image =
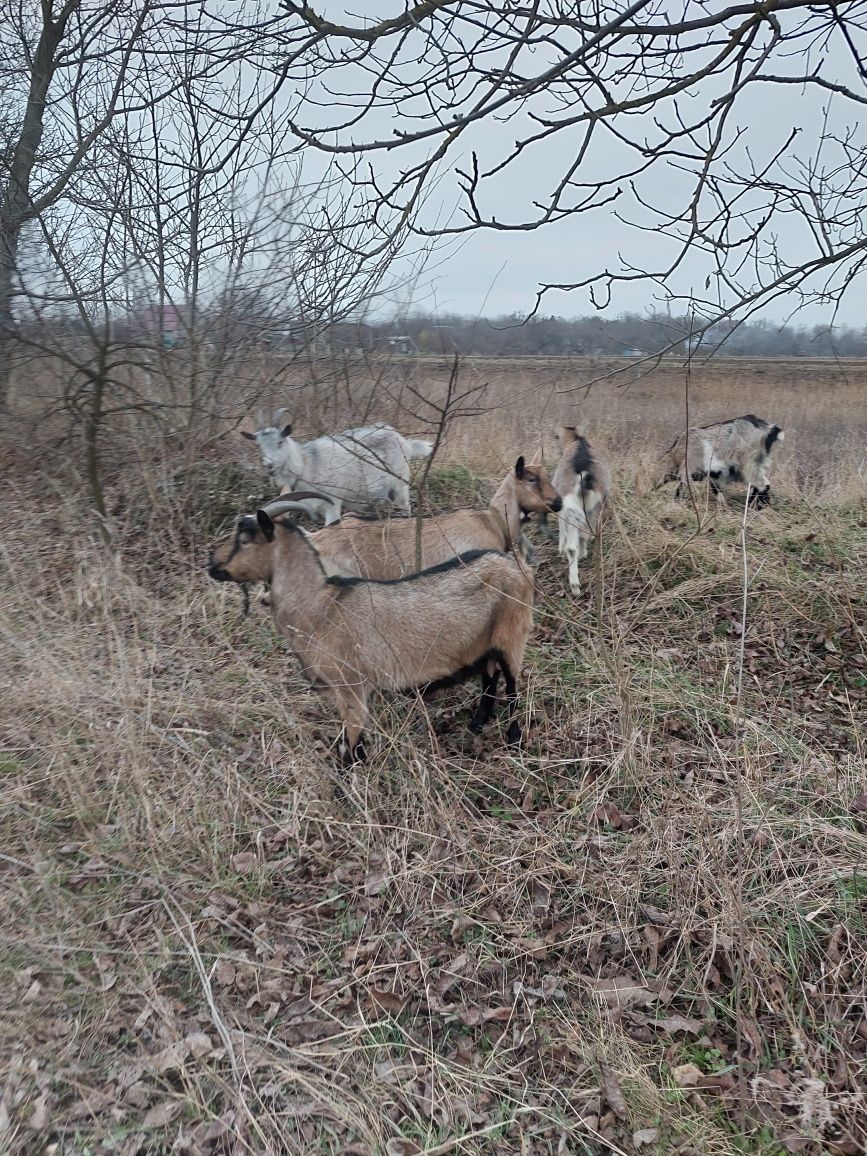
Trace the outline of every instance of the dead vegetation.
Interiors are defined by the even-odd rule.
[[[540,545],[539,600],[527,663],[527,750],[517,756],[464,733],[475,688],[446,692],[428,703],[382,702],[368,768],[343,778],[327,746],[330,721],[299,678],[261,609],[242,621],[237,593],[208,583],[201,568],[218,522],[257,495],[256,475],[165,463],[147,473],[113,466],[107,488],[118,535],[103,547],[73,489],[47,496],[44,479],[13,458],[2,548],[2,699],[0,1148],[11,1153],[339,1153],[359,1156],[462,1153],[849,1154],[867,1145],[867,739],[867,603],[863,393],[841,384],[830,423],[830,402],[776,382],[767,398],[735,387],[699,396],[708,419],[749,408],[800,431],[808,421],[838,453],[806,479],[794,433],[775,467],[776,508],[747,516],[747,618],[744,626],[739,509],[708,510],[699,529],[691,505],[641,491],[633,446],[651,462],[657,401],[649,397],[611,393],[588,416],[614,467],[616,508],[585,574],[588,597],[576,603],[553,550]],[[473,476],[458,466],[470,428],[457,430],[430,488],[438,504],[472,501],[527,444],[523,379],[513,381],[513,405],[477,422]],[[675,379],[660,382],[660,410],[676,403]],[[632,436],[623,436],[628,405],[638,414]]]

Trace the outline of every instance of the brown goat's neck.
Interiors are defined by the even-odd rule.
[[[332,599],[328,597],[326,576],[316,551],[299,530],[281,525],[278,521],[275,527],[273,572],[271,586],[272,613],[277,627],[287,633],[295,632],[308,636],[314,633],[318,623],[326,613]]]
[[[520,541],[521,533],[521,513],[516,491],[516,479],[514,473],[510,472],[502,481],[495,492],[489,504],[489,509],[496,512],[505,522],[512,542],[503,544],[507,547],[511,544],[516,544]]]

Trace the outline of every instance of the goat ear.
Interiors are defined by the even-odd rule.
[[[241,436],[249,440],[255,441],[255,434],[244,430],[240,431]]]
[[[262,509],[258,509],[256,516],[259,527],[267,541],[272,541],[274,536],[274,523],[270,516]]]
[[[292,431],[292,423],[288,423],[280,432],[281,438],[286,438],[290,436]]]
[[[515,467],[515,476],[520,479],[523,478],[525,470],[525,464],[524,457],[520,456],[517,461]]]

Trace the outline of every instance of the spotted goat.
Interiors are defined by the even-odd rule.
[[[610,475],[604,463],[586,438],[582,436],[574,426],[560,426],[558,432],[560,458],[552,479],[553,486],[561,498],[562,508],[559,517],[558,550],[567,559],[569,585],[573,594],[580,595],[579,562],[586,558],[590,543],[597,534],[602,516],[610,495]]]
[[[770,454],[775,443],[784,441],[785,435],[781,428],[749,413],[740,417],[702,427],[690,427],[686,433],[679,436],[666,452],[670,468],[663,481],[678,481],[676,495],[680,497],[691,481],[700,482],[707,481],[712,492],[719,497],[734,483],[745,483],[748,488],[748,501],[758,509],[770,504]]]

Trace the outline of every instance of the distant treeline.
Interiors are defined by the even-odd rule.
[[[201,342],[220,349],[253,350],[269,347],[297,356],[306,350],[321,354],[383,352],[409,356],[417,353],[477,356],[637,356],[662,352],[682,357],[690,350],[732,357],[867,357],[867,329],[821,326],[805,327],[758,319],[736,326],[716,326],[697,337],[687,318],[662,315],[622,314],[614,319],[598,315],[570,319],[556,316],[472,318],[456,315],[415,313],[381,321],[349,319],[312,321],[274,307],[269,313],[252,303],[235,302],[228,306],[213,304],[192,314],[196,323],[191,324],[188,310],[173,307],[161,322],[158,308],[147,306],[126,315],[85,327],[77,314],[23,323],[18,330],[25,344],[53,343],[62,338],[91,338],[95,328],[105,327],[105,339],[132,342],[144,347],[155,342],[171,348]]]
[[[867,329],[820,326],[804,327],[757,319],[738,326],[717,326],[697,339],[692,337],[689,319],[659,315],[623,314],[613,319],[597,315],[570,319],[552,316],[538,316],[526,321],[517,315],[485,319],[417,313],[382,325],[363,324],[356,330],[360,344],[369,348],[390,345],[399,350],[402,337],[408,353],[414,345],[419,352],[456,352],[469,355],[519,356],[524,355],[632,355],[670,350],[675,356],[700,346],[703,353],[718,346],[721,356],[844,357],[867,357]]]

